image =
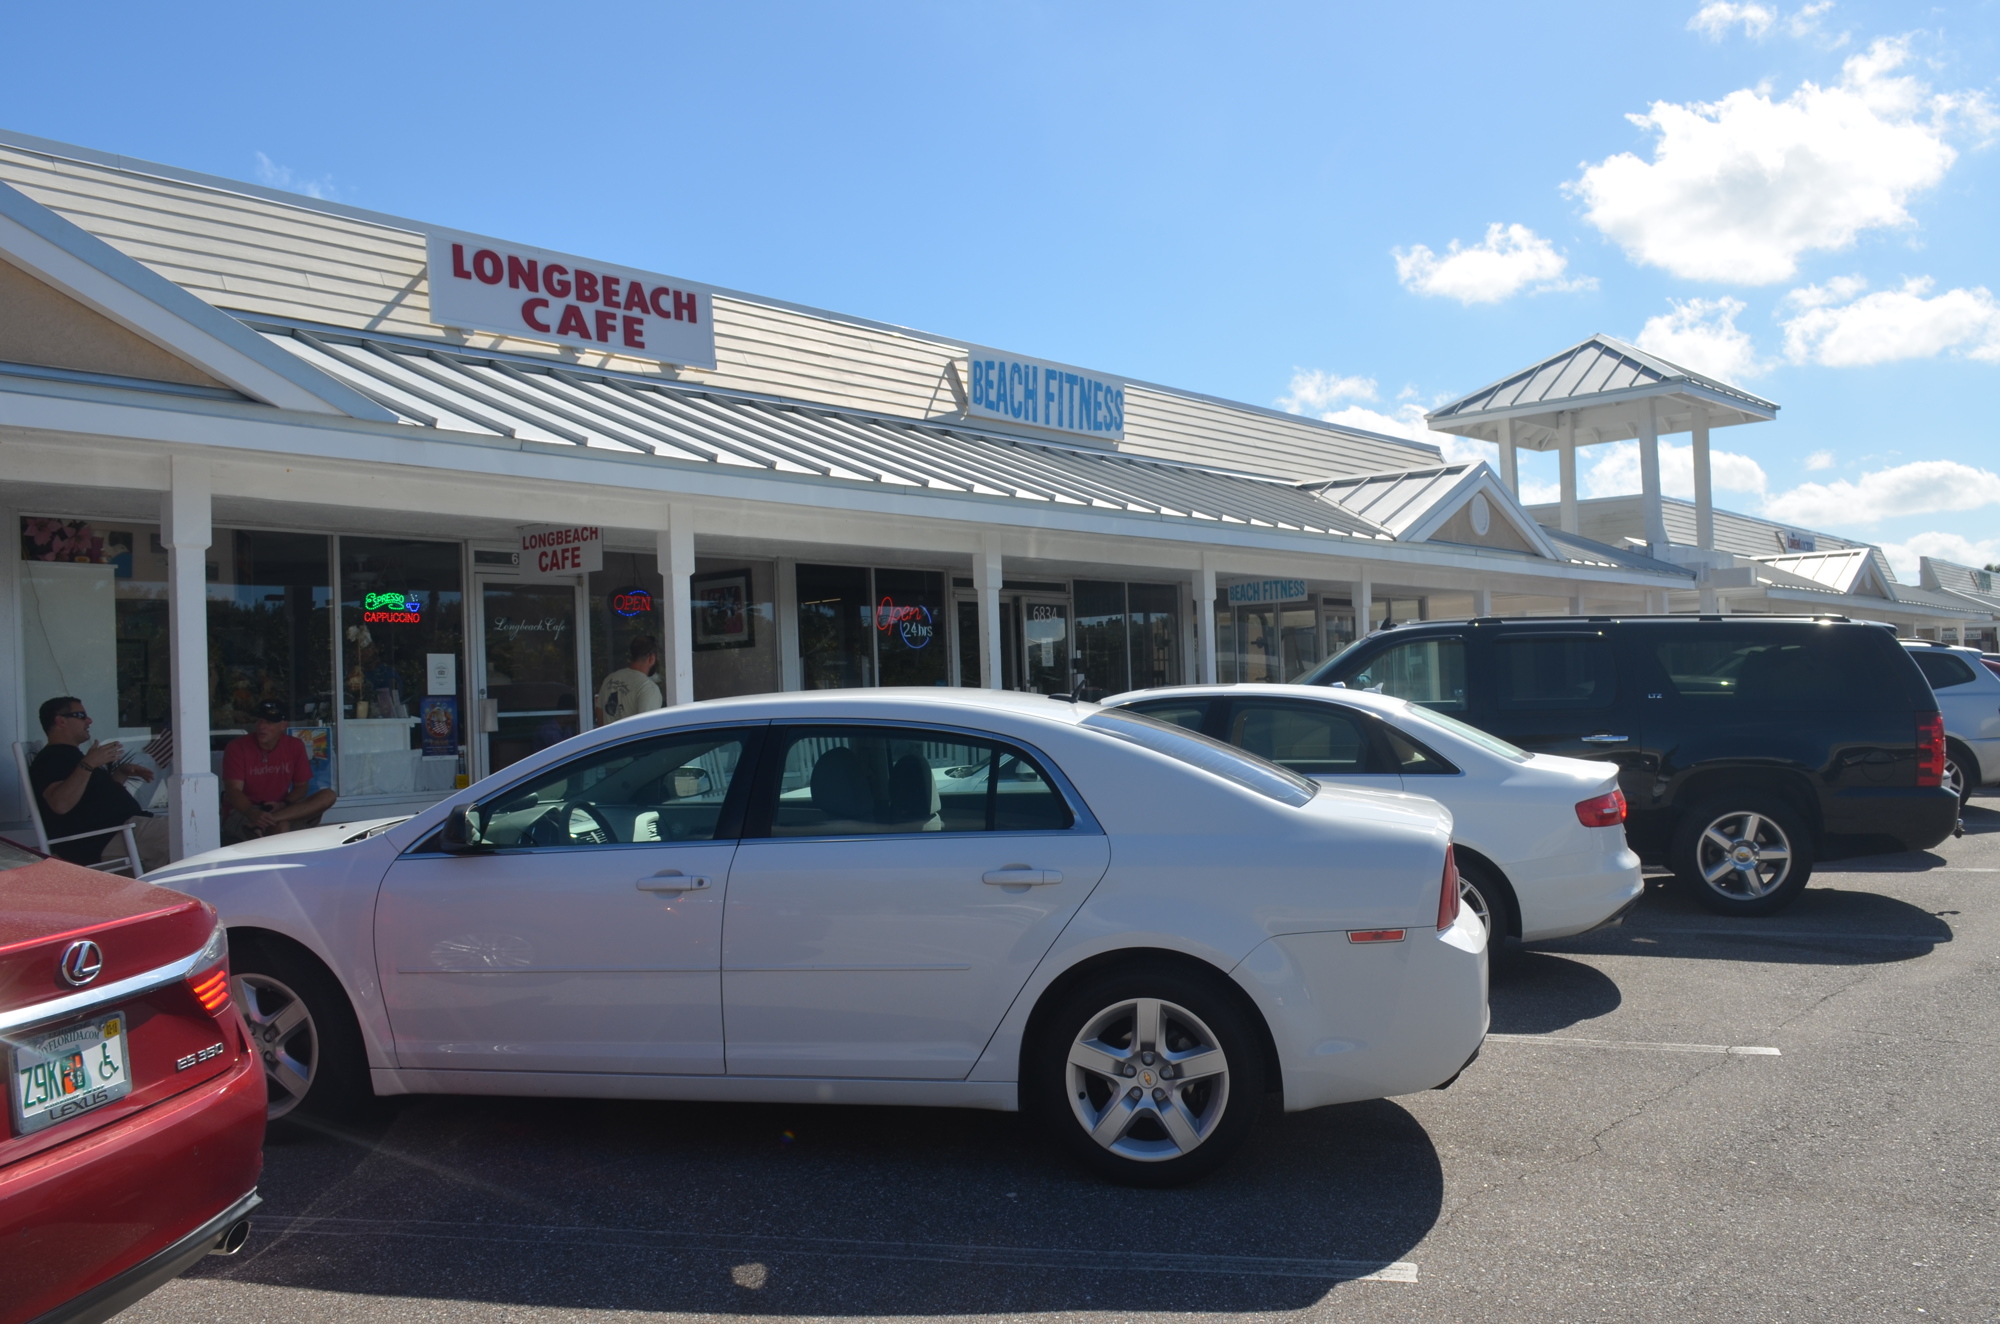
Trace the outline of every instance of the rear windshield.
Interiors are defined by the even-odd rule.
[[[1870,709],[1900,706],[1915,698],[1906,682],[1918,679],[1915,665],[1887,633],[1870,627],[1760,625],[1726,622],[1648,631],[1644,636],[1669,689],[1690,707],[1745,716],[1787,711],[1818,712],[1842,708]],[[1930,706],[1927,694],[1918,706]]]
[[[1519,747],[1461,720],[1417,704],[1407,704],[1399,716],[1442,729],[1503,758],[1519,763],[1527,763],[1531,756]]]
[[[1188,729],[1123,709],[1105,709],[1085,719],[1082,725],[1166,756],[1296,808],[1309,802],[1318,791],[1319,784],[1286,768]]]
[[[1951,653],[1921,649],[1909,649],[1909,654],[1935,691],[1972,682],[1978,677],[1966,660],[1959,656]]]

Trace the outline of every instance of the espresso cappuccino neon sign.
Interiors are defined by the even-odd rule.
[[[416,595],[398,592],[373,592],[363,595],[363,622],[374,624],[416,624],[421,622],[422,603]]]

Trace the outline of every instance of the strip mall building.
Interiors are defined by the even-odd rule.
[[[2000,600],[1969,567],[1927,567],[1925,586],[1898,585],[1877,550],[1709,509],[1705,488],[1708,428],[1771,419],[1777,407],[1600,336],[1436,412],[1434,427],[1499,443],[1500,465],[1446,463],[1433,447],[767,298],[19,135],[0,133],[0,516],[13,528],[0,569],[0,736],[37,741],[36,706],[56,693],[81,696],[100,735],[138,746],[171,727],[177,756],[157,795],[183,853],[216,841],[219,751],[266,698],[284,703],[346,819],[404,811],[600,721],[592,696],[638,634],[657,636],[668,703],[775,689],[960,684],[1088,694],[1193,680],[1287,680],[1384,621],[1473,614],[1696,610],[1848,612],[1955,639],[1991,629]],[[1640,498],[1578,502],[1575,450],[1628,436],[1654,457]],[[1514,498],[1513,457],[1522,446],[1564,451],[1564,501],[1530,512]],[[1657,435],[1695,432],[1698,500],[1687,507],[1659,495]],[[28,806],[10,760],[0,766],[0,825],[23,826]]]

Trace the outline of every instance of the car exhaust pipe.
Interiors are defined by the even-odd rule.
[[[251,1223],[248,1218],[243,1218],[231,1225],[222,1235],[208,1253],[213,1255],[232,1256],[240,1251],[250,1235]]]

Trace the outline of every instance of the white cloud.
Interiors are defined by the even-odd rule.
[[[1638,442],[1623,441],[1593,448],[1598,456],[1580,480],[1584,495],[1592,498],[1636,493],[1642,490]],[[1712,489],[1761,494],[1767,489],[1767,475],[1751,457],[1713,448],[1710,457]],[[1679,445],[1663,440],[1659,445],[1663,494],[1692,499],[1694,492],[1692,445]]]
[[[1934,95],[1914,78],[1892,74],[1910,58],[1906,41],[1885,38],[1845,61],[1839,83],[1825,88],[1808,82],[1779,102],[1765,88],[1739,90],[1714,103],[1654,103],[1647,114],[1627,116],[1636,125],[1655,134],[1650,162],[1626,151],[1589,166],[1565,188],[1586,203],[1586,217],[1637,262],[1663,268],[1683,278],[1766,284],[1794,277],[1801,253],[1849,248],[1863,231],[1914,225],[1906,202],[1943,179],[1958,155],[1946,139],[1961,119],[1987,131],[1995,122],[1981,94]]]
[[[299,175],[288,167],[276,163],[261,150],[256,155],[256,176],[259,182],[269,187],[296,192],[315,199],[330,200],[337,196],[331,175],[312,178]]]
[[[1762,38],[1778,20],[1777,11],[1756,3],[1739,4],[1717,0],[1703,6],[1688,22],[1687,29],[1701,33],[1713,41],[1721,41],[1731,28],[1740,24],[1746,36],[1752,39]]]
[[[1806,458],[1805,466],[1808,471],[1821,471],[1834,467],[1836,461],[1832,453],[1826,450],[1821,450],[1812,453]]]
[[[1326,409],[1340,401],[1348,399],[1374,401],[1380,396],[1376,379],[1359,376],[1344,376],[1319,370],[1295,369],[1288,393],[1275,402],[1277,407],[1296,414]]]
[[[1723,297],[1714,299],[1669,300],[1672,311],[1649,319],[1633,342],[1642,348],[1708,376],[1730,383],[1757,375],[1764,369],[1749,335],[1735,326],[1735,318],[1747,307],[1741,300]]]
[[[1932,531],[1918,534],[1903,542],[1880,544],[1900,580],[1914,584],[1919,582],[1919,558],[1926,556],[1977,567],[2000,563],[2000,539],[1972,540],[1958,534]]]
[[[1763,514],[1806,526],[1869,525],[1885,518],[1972,510],[2000,503],[2000,474],[1948,460],[1923,460],[1865,473],[1857,481],[1807,482],[1766,500]]]
[[[1454,238],[1442,257],[1423,244],[1392,251],[1400,283],[1415,294],[1453,298],[1465,304],[1498,302],[1531,287],[1537,292],[1595,288],[1595,278],[1562,279],[1568,260],[1549,242],[1524,225],[1490,224],[1482,241],[1467,248]]]
[[[1787,357],[1793,362],[1838,367],[1863,366],[1905,359],[1934,357],[1950,349],[1974,359],[2000,363],[2000,302],[1984,287],[1953,289],[1928,298],[1935,281],[1927,277],[1908,278],[1900,289],[1860,295],[1867,283],[1857,275],[1792,290],[1785,301],[1799,311],[1784,322]]]

